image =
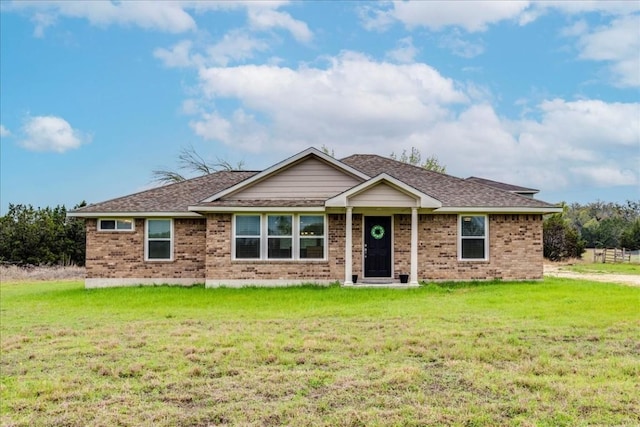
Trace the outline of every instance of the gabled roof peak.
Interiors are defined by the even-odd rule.
[[[319,150],[314,147],[311,147],[278,163],[246,180],[239,183],[220,192],[214,194],[202,201],[202,203],[212,202],[223,197],[241,190],[248,187],[292,166],[310,157],[314,157],[342,171],[347,174],[355,177],[361,180],[366,180],[370,177],[361,171],[350,166]]]

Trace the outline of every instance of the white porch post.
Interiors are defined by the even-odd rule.
[[[418,285],[418,211],[416,207],[412,208],[411,227],[411,236],[410,269],[410,285]]]
[[[352,276],[352,207],[347,207],[346,214],[345,246],[345,276],[344,285],[353,285]]]

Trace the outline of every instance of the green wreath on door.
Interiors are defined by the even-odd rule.
[[[383,226],[379,225],[376,225],[371,228],[371,235],[374,239],[378,240],[382,238],[385,234],[385,230]]]

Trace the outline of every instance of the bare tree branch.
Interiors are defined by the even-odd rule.
[[[192,145],[187,146],[189,147],[183,147],[178,157],[179,168],[189,170],[204,175],[209,174],[216,171],[215,165],[209,165],[196,151]]]
[[[187,178],[176,172],[167,170],[153,170],[152,173],[153,181],[162,185],[165,185],[183,181]]]
[[[235,166],[226,160],[217,157],[215,163],[209,163],[198,153],[192,145],[181,148],[178,158],[178,169],[184,171],[201,176],[209,174],[214,172],[223,170],[230,171],[244,169],[244,161],[239,161]],[[153,181],[162,185],[174,183],[183,181],[187,179],[184,175],[176,171],[166,169],[152,170]]]

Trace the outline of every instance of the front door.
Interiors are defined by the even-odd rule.
[[[365,216],[365,223],[364,254],[364,277],[391,277],[391,249],[391,217],[387,216]]]

